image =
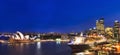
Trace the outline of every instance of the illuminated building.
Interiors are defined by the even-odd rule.
[[[94,35],[95,34],[96,36],[97,32],[97,31],[95,27],[93,29],[92,27],[89,31],[89,35]]]
[[[17,30],[17,34],[16,32],[12,37],[13,39],[18,40],[29,40],[29,35],[25,35],[24,37],[24,34],[18,31]]]
[[[109,37],[107,38],[112,38],[113,36],[113,28],[111,27],[106,27],[105,30],[105,35]]]
[[[116,40],[120,40],[119,35],[119,28],[120,24],[118,20],[116,20],[114,24],[114,29],[113,27],[114,31],[114,37]]]
[[[69,39],[69,38],[67,34],[63,34],[62,36],[61,34],[61,39],[64,40]]]
[[[100,34],[104,34],[104,18],[100,18],[100,19],[96,21],[96,25],[97,33]]]

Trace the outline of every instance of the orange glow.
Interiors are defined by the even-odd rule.
[[[116,53],[120,53],[120,44],[117,43],[115,46],[112,47],[115,47],[117,49],[116,52]]]

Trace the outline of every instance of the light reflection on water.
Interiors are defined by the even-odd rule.
[[[70,47],[66,44],[68,43],[54,42],[38,42],[34,43],[22,43],[8,44],[0,44],[0,55],[73,55],[71,54],[71,50]]]
[[[41,47],[41,42],[37,42],[37,49],[40,49]]]
[[[71,50],[69,46],[67,46],[67,43],[55,42],[38,42],[34,43],[23,43],[9,44],[0,44],[0,55],[85,55],[81,53],[71,53]]]
[[[36,51],[36,55],[43,55],[41,49],[40,50],[41,46],[41,42],[37,42],[36,48],[37,46]]]
[[[56,41],[56,44],[61,44],[61,41]]]

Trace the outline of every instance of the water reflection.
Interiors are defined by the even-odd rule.
[[[41,42],[37,42],[37,49],[40,49],[41,47]]]
[[[7,44],[0,44],[0,55],[71,55],[71,50],[69,46],[68,47],[66,43],[56,42],[36,42],[34,43],[21,43]]]
[[[34,55],[43,55],[41,49],[41,42],[37,42],[36,45],[37,49],[36,50],[36,54]]]
[[[61,44],[61,41],[56,41],[56,44]]]

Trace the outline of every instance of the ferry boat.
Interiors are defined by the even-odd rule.
[[[84,43],[84,39],[86,38],[82,37],[75,37],[75,39],[69,43],[68,42],[68,46],[70,46],[72,50],[72,53],[80,52],[84,52],[85,50],[90,49],[90,46],[89,45]]]
[[[69,44],[68,42],[68,46],[70,46],[72,50],[72,52],[84,52],[86,50],[91,49],[92,45],[93,47],[96,42],[96,44],[99,43],[107,41],[105,40],[107,39],[103,36],[102,35],[90,36],[83,37],[83,35],[79,36],[77,36],[73,39],[75,40],[72,40]]]

